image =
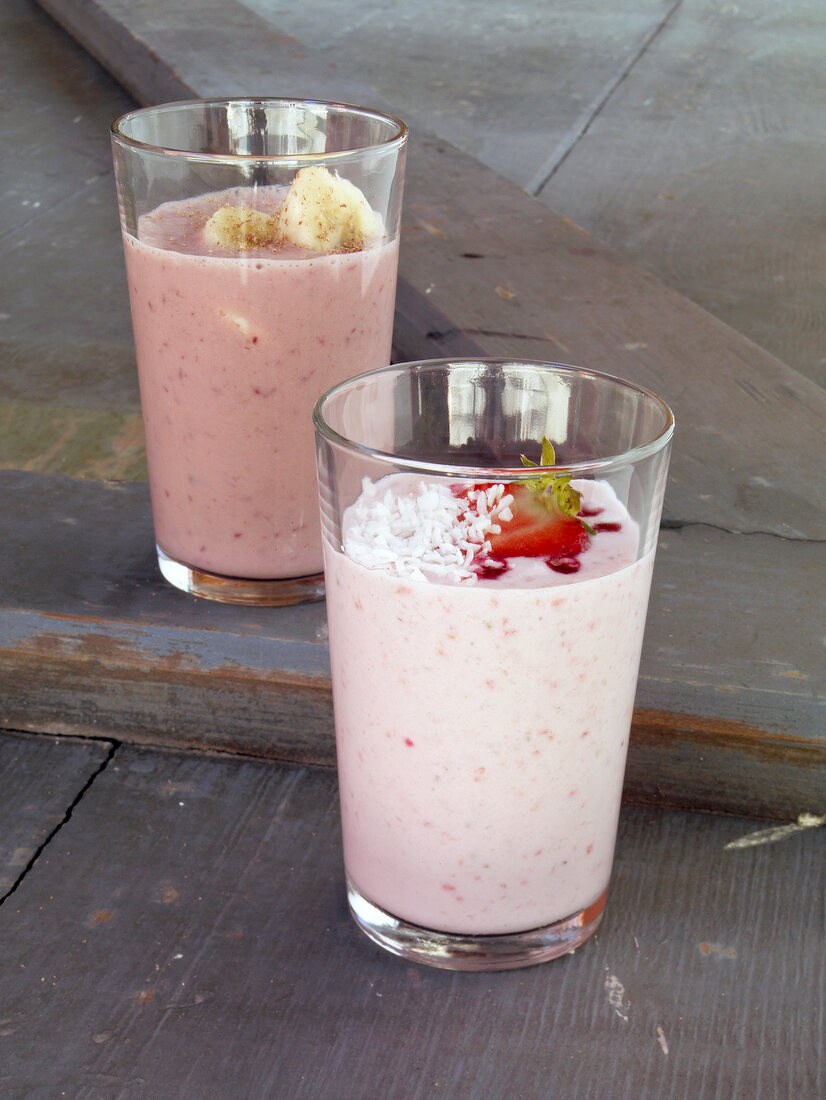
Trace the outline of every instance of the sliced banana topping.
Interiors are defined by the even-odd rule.
[[[223,205],[211,216],[204,228],[204,241],[211,247],[231,248],[245,250],[276,243],[280,237],[278,216],[266,214],[250,208],[227,205]]]
[[[267,246],[274,247],[289,242],[300,248],[323,253],[356,251],[364,247],[366,241],[380,234],[382,227],[381,217],[373,211],[361,190],[351,182],[323,166],[302,168],[295,176],[277,213],[269,214],[251,208],[224,204],[208,220],[203,231],[204,241],[210,247],[244,250]]]
[[[362,249],[365,241],[381,232],[381,219],[372,209],[360,189],[351,182],[331,172],[325,167],[315,166],[301,169],[294,178],[279,214],[280,231],[283,237],[300,247],[320,252],[346,252]]]

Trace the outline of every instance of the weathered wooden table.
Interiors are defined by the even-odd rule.
[[[1,79],[50,104],[37,135],[9,131],[48,198],[45,210],[8,236],[18,282],[55,297],[61,340],[20,294],[3,351],[6,446],[0,477],[4,569],[0,585],[0,726],[12,731],[0,739],[0,917],[6,961],[0,985],[0,1095],[100,1097],[812,1097],[824,1094],[824,829],[795,827],[798,814],[823,814],[826,746],[822,652],[824,394],[821,390],[525,194],[431,135],[412,135],[395,346],[397,359],[466,354],[510,354],[583,363],[649,384],[675,407],[678,428],[644,652],[613,891],[598,939],[574,956],[544,967],[499,976],[438,974],[386,957],[357,934],[345,912],[340,861],[324,604],[267,612],[205,604],[163,586],[155,568],[125,297],[105,141],[93,128],[130,104],[27,0],[11,0],[3,18],[21,45]],[[234,2],[42,0],[140,101],[257,90],[364,100],[370,94]],[[39,255],[62,246],[67,263],[81,241],[100,309],[93,320],[65,314]],[[51,141],[86,112],[60,173],[47,159]],[[46,425],[38,443],[15,428]]]
[[[824,830],[802,830],[774,842],[728,848],[760,831],[760,823],[727,816],[624,807],[613,884],[604,922],[595,939],[571,956],[539,967],[492,975],[454,974],[403,963],[368,943],[348,917],[343,892],[335,779],[331,769],[142,749],[134,745],[9,735],[0,740],[0,784],[9,793],[0,806],[0,875],[24,872],[38,842],[46,846],[0,909],[4,964],[0,987],[0,1095],[11,1100],[114,1098],[373,1100],[616,1098],[754,1100],[800,1100],[823,1096],[823,886]]]

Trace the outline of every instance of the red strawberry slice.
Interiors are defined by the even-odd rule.
[[[514,497],[510,507],[514,517],[511,521],[498,520],[502,533],[489,535],[491,557],[502,560],[513,557],[539,557],[555,559],[575,559],[589,544],[589,535],[578,518],[563,513],[549,494],[533,491],[522,483],[508,483],[504,491]]]

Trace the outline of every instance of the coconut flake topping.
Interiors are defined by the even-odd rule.
[[[347,510],[342,548],[349,558],[370,569],[380,569],[394,576],[423,580],[433,579],[443,582],[474,582],[477,576],[471,567],[476,557],[490,551],[487,535],[500,533],[499,520],[507,521],[513,518],[510,506],[513,498],[501,483],[468,490],[457,497],[445,483],[396,476],[392,486],[363,479],[361,497]]]

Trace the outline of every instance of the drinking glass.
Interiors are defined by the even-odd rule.
[[[603,914],[610,877],[643,633],[674,420],[662,399],[632,383],[594,371],[542,362],[501,359],[410,362],[370,372],[338,384],[320,398],[314,410],[345,869],[350,912],[368,937],[399,956],[447,969],[494,970],[529,965],[569,952],[593,934]],[[582,495],[563,521],[545,498],[550,486]],[[519,546],[493,538],[520,529],[518,515],[539,516],[539,546],[530,530]]]
[[[322,598],[323,583],[311,412],[319,392],[352,374],[390,362],[407,127],[399,119],[358,106],[284,99],[227,99],[171,103],[130,112],[113,122],[112,141],[140,387],[153,518],[160,571],[173,586],[223,602],[277,605]]]

